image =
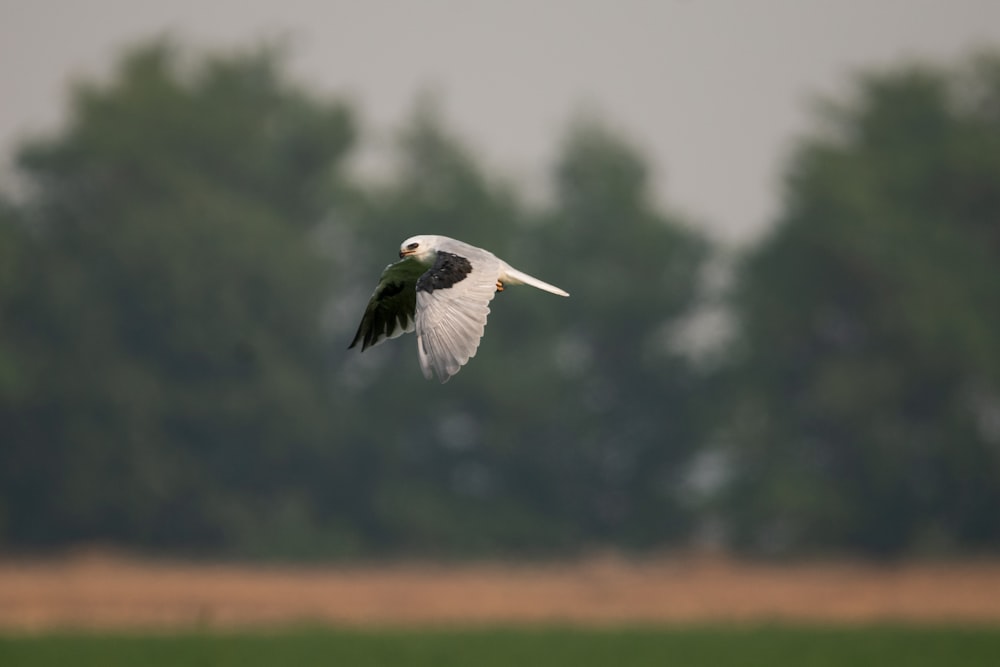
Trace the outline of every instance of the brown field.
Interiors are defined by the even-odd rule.
[[[866,623],[871,622],[1000,624],[1000,562],[916,563],[887,566],[848,562],[808,563],[791,565],[753,564],[718,558],[689,557],[635,560],[606,556],[565,563],[531,564],[508,563],[363,565],[319,567],[276,567],[230,564],[188,564],[92,555],[67,559],[0,561],[0,631],[42,631],[52,629],[158,629],[264,627],[306,623],[347,626],[415,626],[500,623],[522,625],[539,623],[589,625],[643,623],[755,622],[789,620],[804,622]]]

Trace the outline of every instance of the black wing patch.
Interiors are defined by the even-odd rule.
[[[434,290],[448,288],[465,279],[472,270],[472,266],[467,258],[451,253],[439,251],[434,265],[416,281],[416,291],[433,292]]]
[[[352,348],[361,343],[364,350],[385,340],[399,335],[411,329],[415,312],[416,293],[414,287],[417,277],[423,273],[423,267],[411,259],[406,259],[386,267],[380,282],[370,300],[356,334],[348,348]]]

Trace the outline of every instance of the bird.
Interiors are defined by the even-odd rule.
[[[368,303],[358,329],[348,349],[361,345],[361,352],[384,341],[415,330],[417,335],[418,358],[423,375],[429,380],[436,375],[441,383],[447,382],[475,355],[483,336],[492,298],[510,284],[524,284],[567,298],[568,292],[516,269],[489,251],[449,237],[437,235],[417,235],[402,241],[399,251],[400,261],[387,265]]]

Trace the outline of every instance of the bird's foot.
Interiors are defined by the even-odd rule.
[[[502,282],[498,280],[496,283],[496,292],[500,292],[504,291],[504,287]]]

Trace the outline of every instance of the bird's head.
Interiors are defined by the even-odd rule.
[[[436,256],[437,248],[436,237],[429,235],[417,235],[409,238],[402,242],[399,252],[400,258],[411,257],[425,263],[433,263]]]

